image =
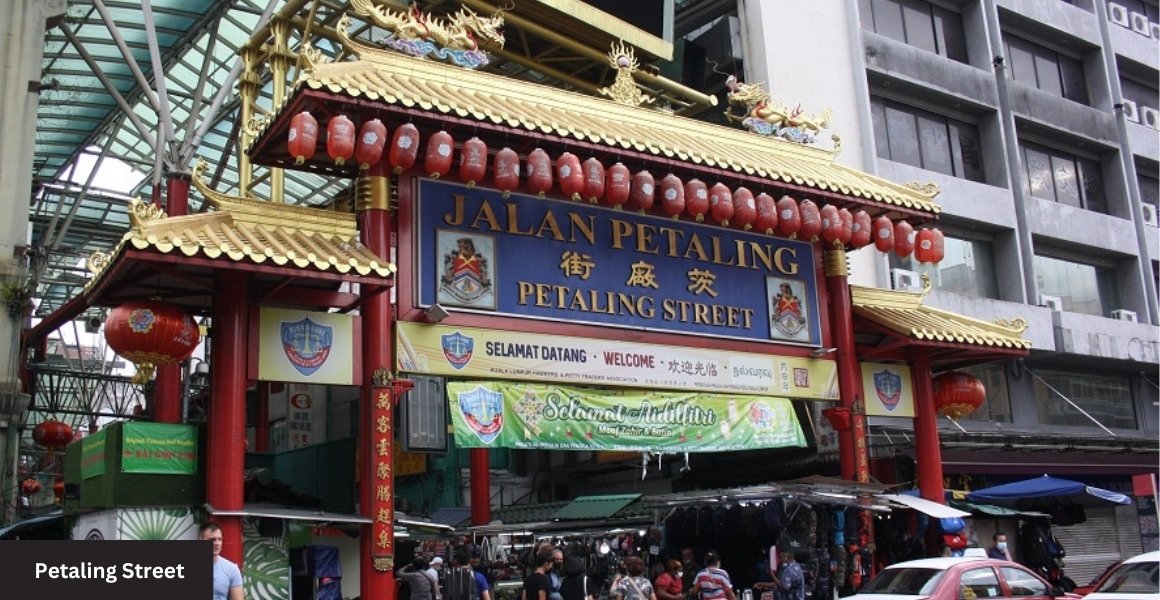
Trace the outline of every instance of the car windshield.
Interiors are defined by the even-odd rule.
[[[863,594],[887,594],[920,596],[930,594],[946,571],[938,569],[928,568],[893,568],[882,571],[858,593]]]
[[[1137,562],[1133,563],[1124,563],[1103,582],[1094,592],[1100,593],[1132,593],[1155,594],[1160,587],[1160,563],[1154,562]]]

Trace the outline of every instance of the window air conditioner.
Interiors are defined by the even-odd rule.
[[[1042,294],[1041,293],[1039,305],[1050,308],[1053,312],[1063,312],[1063,302],[1061,297]]]
[[[923,288],[919,272],[903,269],[895,268],[890,270],[890,280],[892,289],[900,291],[915,292],[921,292]]]
[[[1112,2],[1108,2],[1107,5],[1108,13],[1108,17],[1111,22],[1126,28],[1131,28],[1128,11],[1123,5]]]
[[[1158,219],[1157,206],[1149,204],[1143,204],[1141,207],[1142,219],[1144,224],[1154,227],[1160,227],[1160,219]]]
[[[1151,37],[1150,24],[1145,14],[1133,11],[1130,14],[1131,29],[1135,32],[1146,37]]]
[[[1138,109],[1141,117],[1141,123],[1153,129],[1160,129],[1160,113],[1154,108],[1143,106]]]
[[[1126,119],[1138,123],[1140,122],[1140,114],[1136,102],[1131,100],[1123,99],[1122,101],[1122,111]]]
[[[1124,309],[1119,309],[1111,311],[1112,318],[1123,321],[1138,322],[1138,316],[1135,311]]]

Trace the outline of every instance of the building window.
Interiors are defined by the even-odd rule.
[[[961,16],[957,13],[921,0],[859,0],[860,16],[863,28],[918,48],[964,63],[968,62],[965,38]]]
[[[1107,214],[1107,207],[1100,163],[1096,160],[1080,157],[1057,150],[1023,141],[1021,148],[1023,155],[1022,164],[1032,196]]]
[[[1081,408],[1097,421],[1108,428],[1137,429],[1137,424],[1131,385],[1127,378],[1095,375],[1073,372],[1035,370],[1034,380],[1036,403],[1040,424],[1096,427],[1093,422],[1071,403]]]
[[[920,264],[911,256],[901,260],[895,253],[889,253],[891,268],[901,268],[928,274],[935,289],[972,297],[999,298],[997,281],[994,272],[994,262],[990,243],[946,236],[944,260],[937,264]]]
[[[986,391],[986,401],[979,409],[963,418],[969,420],[1000,422],[1011,422],[1010,397],[1005,367],[1001,364],[992,363],[977,366],[961,368],[959,370],[975,376],[983,383]]]
[[[1010,34],[1004,34],[1004,43],[1007,62],[1006,77],[1055,95],[1086,105],[1089,101],[1085,74],[1082,61],[1059,53]]]
[[[1061,298],[1063,311],[1073,312],[1106,317],[1110,316],[1110,311],[1121,307],[1117,290],[1114,268],[1096,266],[1068,261],[1051,257],[1037,255],[1034,260],[1038,292],[1043,295]]]
[[[1146,15],[1149,22],[1156,22],[1160,21],[1160,10],[1155,3],[1149,3],[1142,0],[1113,0],[1117,3],[1125,7],[1129,13],[1136,12]]]
[[[1143,122],[1141,113],[1142,109],[1149,108],[1153,110],[1160,109],[1160,94],[1156,88],[1143,83],[1138,82],[1121,75],[1120,81],[1122,97],[1127,100],[1135,103],[1137,108],[1136,116],[1139,122]]]
[[[985,180],[980,148],[978,129],[975,125],[895,102],[871,96],[871,105],[877,153],[878,157],[969,180],[981,182]]]
[[[1160,207],[1160,180],[1142,174],[1138,174],[1137,179],[1140,192],[1141,201],[1154,207]]]

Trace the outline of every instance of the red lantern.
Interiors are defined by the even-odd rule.
[[[663,178],[660,185],[662,212],[666,215],[674,219],[678,218],[685,208],[685,190],[679,178],[670,173]]]
[[[373,119],[364,123],[360,130],[355,150],[355,157],[362,170],[368,169],[371,165],[378,163],[381,158],[386,141],[387,129],[379,119]]]
[[[135,301],[122,304],[111,311],[105,323],[105,337],[111,349],[138,365],[137,381],[146,381],[151,377],[154,365],[179,363],[190,356],[200,340],[199,327],[188,313],[173,305],[155,301]]]
[[[968,373],[955,371],[949,371],[932,378],[934,403],[937,414],[954,419],[960,419],[973,413],[983,405],[986,399],[986,392],[984,384],[976,377]]]
[[[804,199],[799,204],[799,208],[801,219],[801,225],[798,233],[803,239],[810,240],[814,240],[822,232],[822,220],[819,208],[814,202],[808,199]]]
[[[287,147],[289,152],[295,159],[295,164],[300,165],[306,160],[311,159],[316,152],[318,131],[318,122],[308,111],[302,111],[293,117],[290,124]]]
[[[914,230],[912,225],[905,221],[900,221],[894,225],[894,252],[901,258],[905,258],[911,255],[914,249]]]
[[[49,419],[38,424],[33,428],[32,435],[34,442],[49,449],[62,449],[68,445],[73,439],[74,433],[70,426],[56,419]]]
[[[852,236],[853,222],[853,215],[848,209],[844,208],[838,210],[838,217],[841,224],[841,231],[838,240],[842,245],[848,244],[850,241]]]
[[[869,244],[871,240],[872,232],[871,220],[869,214],[863,210],[859,210],[852,216],[851,237],[850,242],[853,247],[857,248],[861,248]]]
[[[605,189],[605,171],[601,162],[593,157],[591,157],[583,162],[582,167],[584,182],[582,196],[587,199],[589,203],[595,204],[603,197]]]
[[[757,212],[754,225],[754,229],[765,234],[770,235],[775,234],[779,221],[779,214],[778,203],[769,195],[763,192],[756,197],[756,210]]]
[[[36,478],[28,478],[23,481],[21,485],[21,491],[26,496],[32,496],[38,493],[42,490],[42,485]]]
[[[494,180],[496,187],[502,191],[505,198],[511,195],[509,193],[519,187],[519,178],[520,160],[518,154],[512,149],[506,147],[497,152],[494,163]]]
[[[722,226],[727,227],[734,214],[733,196],[731,190],[724,184],[717,182],[709,191],[709,197],[710,211],[712,218]]]
[[[827,418],[832,428],[836,431],[845,431],[850,429],[852,424],[852,412],[851,408],[845,407],[832,407],[822,410],[823,416]]]
[[[842,225],[839,216],[837,207],[831,204],[825,204],[819,211],[822,223],[821,236],[827,242],[832,243],[838,240],[841,236]]]
[[[630,194],[631,188],[630,182],[631,178],[631,173],[622,163],[617,162],[607,170],[605,179],[606,187],[604,195],[604,199],[608,205],[618,209],[627,202]]]
[[[64,481],[57,481],[53,486],[53,491],[55,499],[59,502],[63,497],[65,486]]]
[[[536,148],[527,156],[527,176],[529,189],[540,197],[544,197],[547,192],[551,190],[553,183],[552,167],[551,160],[547,153],[540,148]]]
[[[686,183],[684,187],[685,210],[689,216],[700,222],[704,221],[704,216],[708,211],[710,205],[708,195],[709,197],[707,185],[695,178]]]
[[[327,130],[327,150],[329,155],[337,165],[343,166],[346,160],[350,159],[354,154],[355,136],[355,125],[346,115],[338,114],[330,119]]]
[[[887,252],[893,248],[894,242],[894,229],[893,224],[887,216],[879,216],[874,220],[872,230],[872,237],[876,248],[881,252]]]
[[[787,195],[784,195],[776,202],[778,222],[778,233],[783,236],[793,236],[800,230],[802,222],[801,214],[797,202],[792,198]]]
[[[392,139],[391,146],[388,152],[388,160],[394,171],[397,174],[411,168],[416,162],[419,147],[420,135],[418,130],[412,123],[405,123],[396,129]]]
[[[463,144],[461,151],[460,176],[470,187],[474,187],[477,181],[481,181],[486,174],[488,155],[487,145],[477,137],[473,137]]]
[[[643,214],[651,209],[655,201],[656,183],[654,178],[649,171],[645,170],[636,173],[633,177],[631,183],[629,203],[630,208]]]
[[[920,230],[915,237],[916,242],[914,250],[915,259],[921,263],[925,263],[936,264],[941,261],[944,256],[944,247],[945,239],[940,230],[933,228]]]
[[[752,228],[757,216],[757,212],[755,198],[751,191],[744,187],[739,187],[733,194],[733,223],[734,227],[747,231]]]
[[[454,146],[454,138],[444,130],[440,130],[429,137],[426,148],[424,170],[433,178],[439,178],[448,173],[452,165],[452,158]]]
[[[581,193],[584,189],[584,178],[580,161],[576,156],[568,152],[564,152],[557,160],[556,169],[561,189],[565,196],[577,201],[582,199]]]

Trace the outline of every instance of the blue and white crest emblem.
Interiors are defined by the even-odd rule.
[[[333,327],[316,323],[307,317],[299,321],[293,322],[282,322],[280,327],[281,341],[285,355],[297,371],[306,376],[310,376],[318,370],[327,360],[331,351],[333,343]]]
[[[897,406],[901,397],[902,383],[901,376],[886,369],[873,374],[874,385],[877,396],[882,403],[888,410],[893,411]]]
[[[503,414],[503,398],[501,393],[489,390],[480,386],[469,392],[458,394],[458,405],[467,425],[479,438],[485,444],[489,444],[495,440],[502,431],[504,423]]]
[[[457,331],[453,333],[441,336],[441,344],[444,355],[451,366],[458,370],[464,368],[470,361],[473,355],[474,345],[474,339]]]

